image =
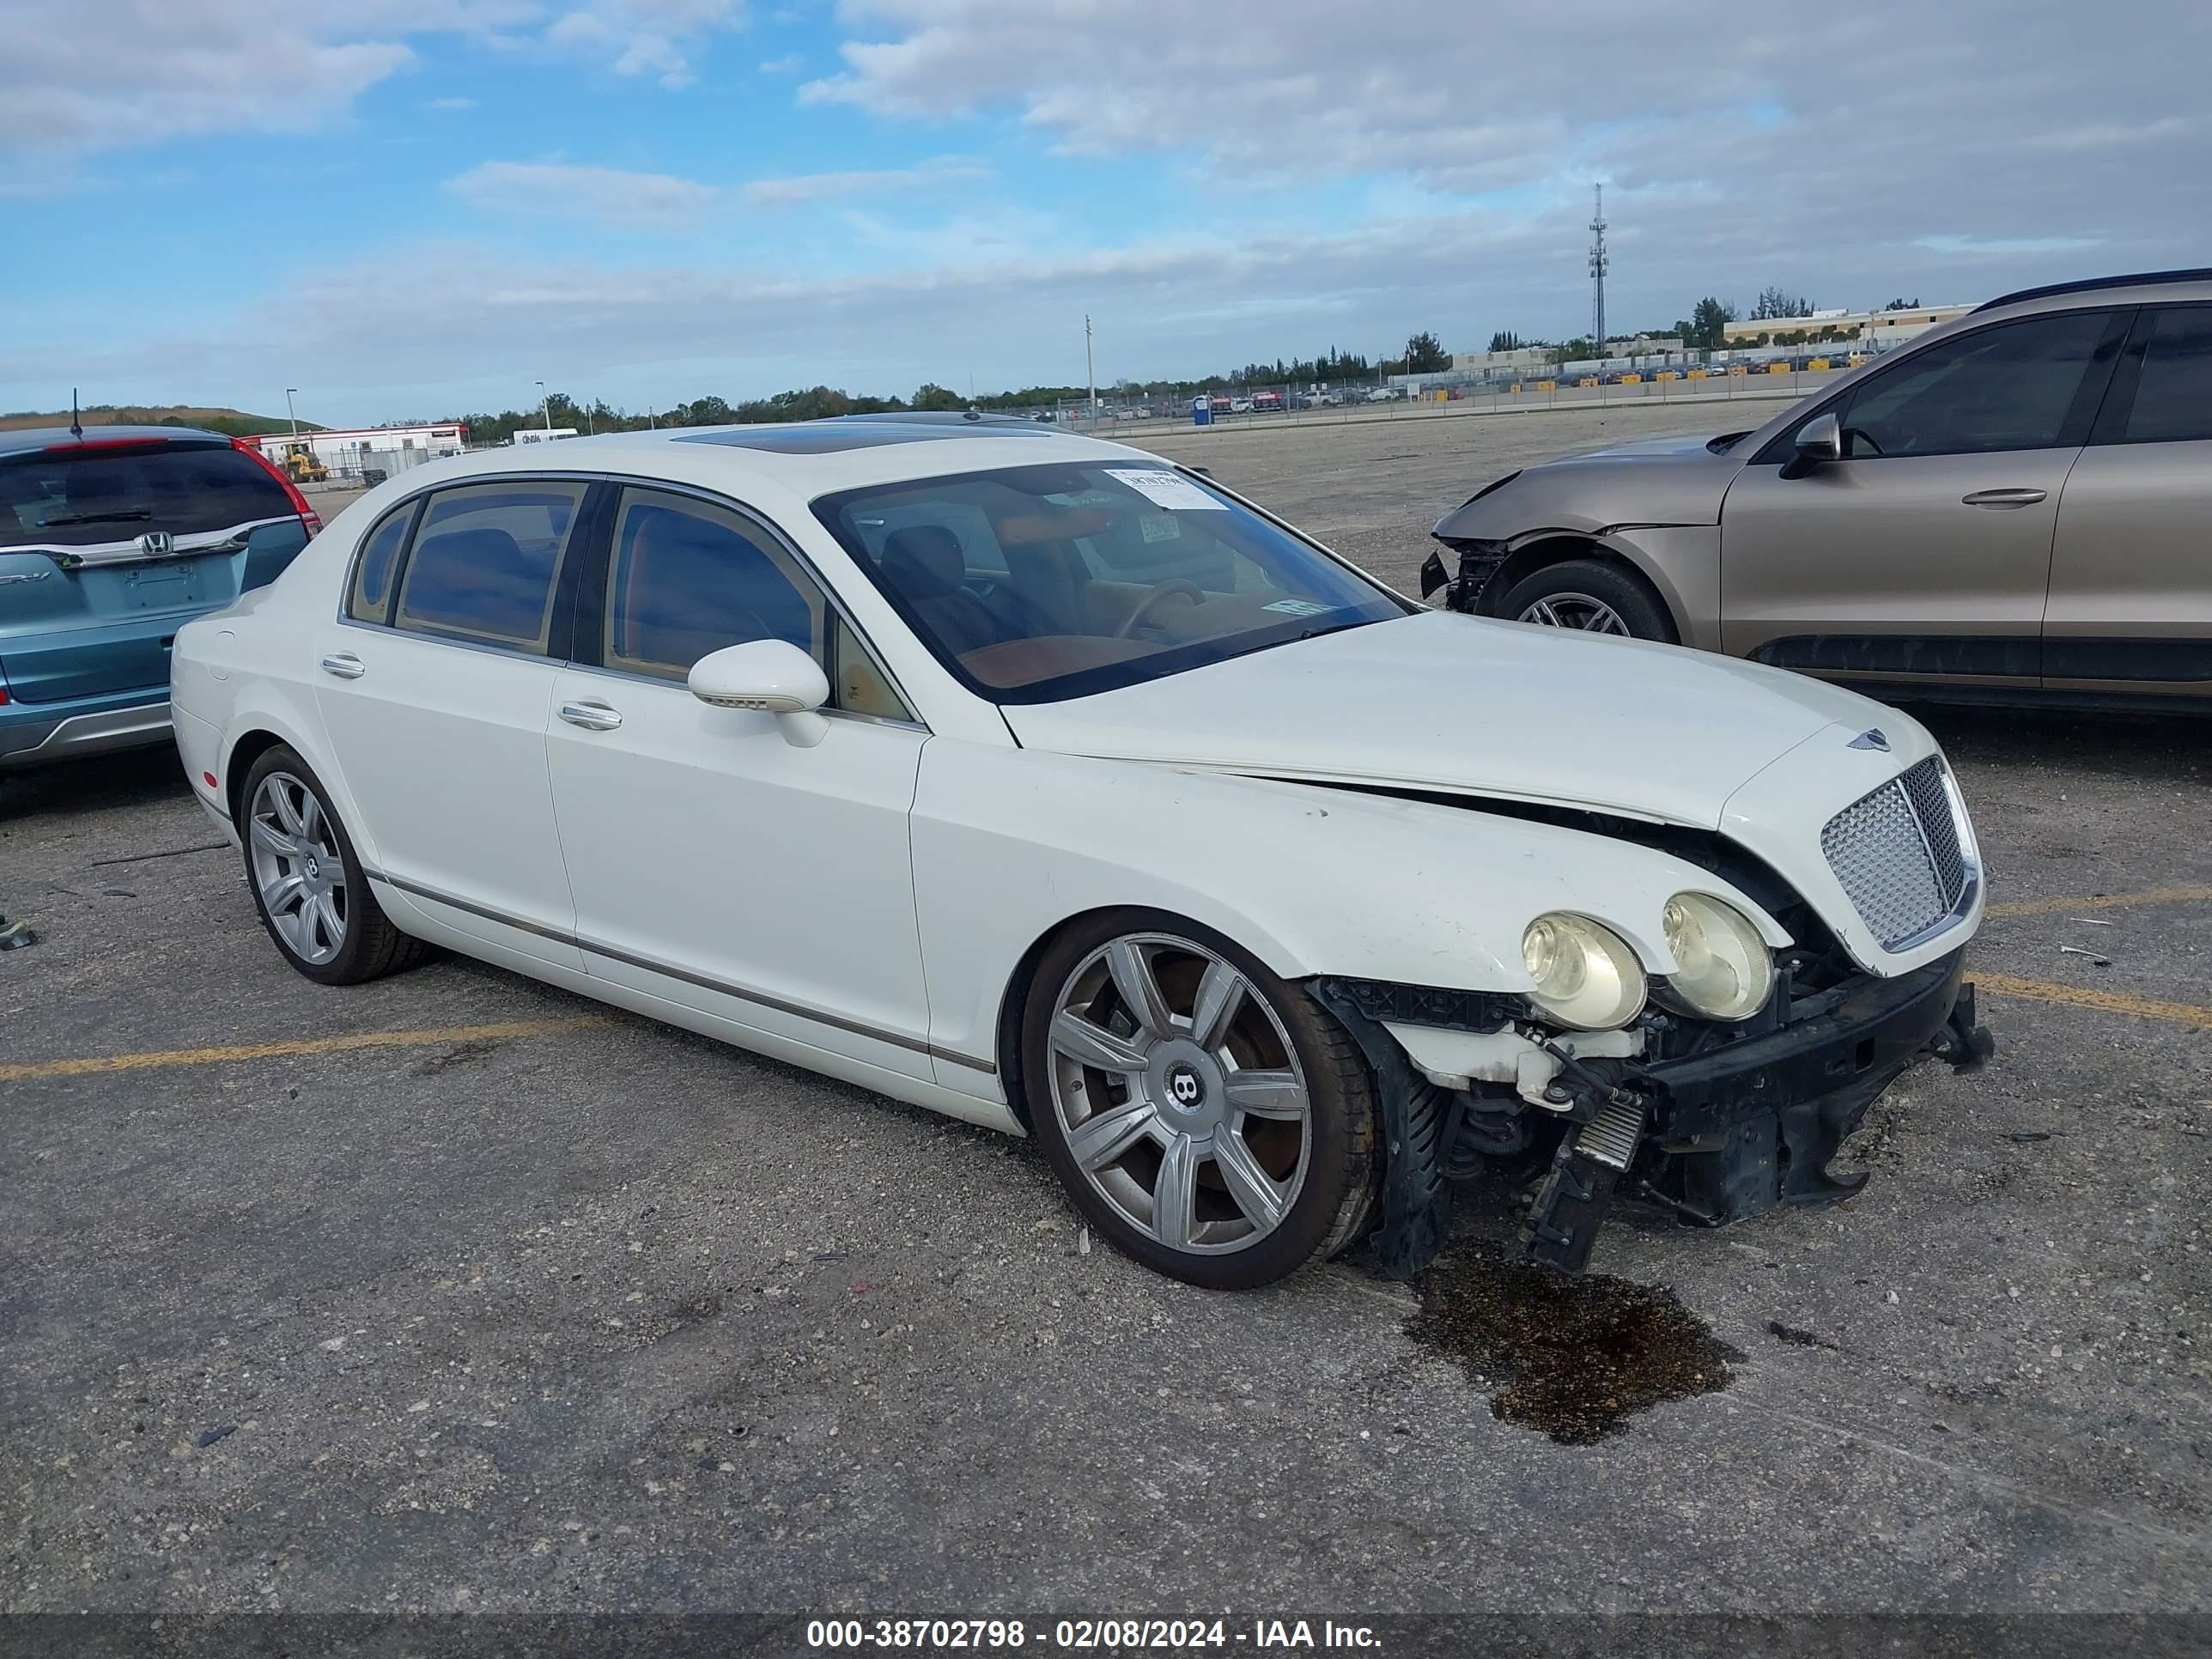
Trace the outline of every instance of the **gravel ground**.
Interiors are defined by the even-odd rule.
[[[2029,988],[1985,1000],[2000,1053],[1978,1076],[1923,1064],[1896,1085],[1850,1154],[1874,1179],[1850,1204],[1705,1234],[1637,1217],[1608,1226],[1587,1282],[1553,1299],[1497,1262],[1498,1213],[1470,1192],[1452,1255],[1419,1287],[1389,1284],[1358,1257],[1250,1297],[1209,1296],[1164,1281],[1086,1241],[1034,1149],[654,1025],[458,959],[357,990],[322,990],[290,974],[259,934],[234,853],[218,847],[165,754],[116,758],[0,782],[0,902],[45,937],[0,962],[0,1063],[507,1024],[505,1034],[0,1081],[0,1609],[42,1610],[1037,1612],[1172,1614],[1199,1610],[2205,1613],[2212,1574],[2204,1184],[2212,1160],[2212,1039],[2188,1012],[2212,1006],[2206,722],[1935,713],[1982,825],[1999,901],[2075,900],[1990,921],[1975,965]],[[1434,517],[1497,472],[1562,447],[1711,425],[1705,410],[1638,411],[1187,434],[1161,443],[1407,586]],[[1576,1392],[1578,1358],[1609,1385]]]

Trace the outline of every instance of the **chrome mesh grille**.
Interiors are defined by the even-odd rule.
[[[1836,814],[1821,831],[1821,848],[1836,877],[1869,928],[1887,950],[1933,927],[1950,914],[1966,891],[1969,876],[1940,760],[1931,756]]]

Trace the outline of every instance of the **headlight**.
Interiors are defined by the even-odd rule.
[[[1607,929],[1583,917],[1566,913],[1547,913],[1528,924],[1522,939],[1524,963],[1534,986],[1533,1000],[1540,1010],[1565,1025],[1585,1030],[1611,1029],[1627,1024],[1644,1006],[1648,981],[1631,947]]]
[[[1680,892],[1668,901],[1662,912],[1662,933],[1678,966],[1666,989],[1688,1010],[1711,1018],[1733,1021],[1748,1018],[1765,1005],[1776,978],[1771,951],[1753,923],[1730,906],[1703,895]]]

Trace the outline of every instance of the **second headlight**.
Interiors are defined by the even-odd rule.
[[[1772,990],[1775,976],[1771,953],[1753,922],[1733,908],[1705,895],[1680,892],[1668,901],[1662,913],[1662,933],[1678,966],[1666,984],[1668,999],[1707,1018],[1732,1021],[1746,1019],[1763,1007]]]

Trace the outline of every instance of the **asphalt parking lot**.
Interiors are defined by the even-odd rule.
[[[1499,1218],[1470,1194],[1455,1252],[1418,1287],[1388,1283],[1358,1257],[1244,1297],[1189,1291],[1092,1248],[1033,1149],[457,960],[352,991],[319,989],[287,969],[261,934],[239,872],[164,753],[117,758],[0,781],[0,909],[30,919],[42,943],[0,957],[0,1606],[10,1609],[1200,1613],[1225,1611],[2201,1612],[2212,1601],[2212,1267],[2204,1194],[2212,1175],[2212,722],[1920,710],[1946,744],[1977,813],[1997,903],[1972,959],[1999,1053],[1978,1074],[1923,1063],[1893,1088],[1847,1155],[1874,1178],[1850,1204],[1703,1234],[1638,1216],[1607,1227],[1586,1281],[1540,1288],[1495,1263]],[[1712,427],[1712,410],[1656,410],[1183,434],[1158,442],[1408,587],[1435,516],[1502,471],[1571,446]]]

